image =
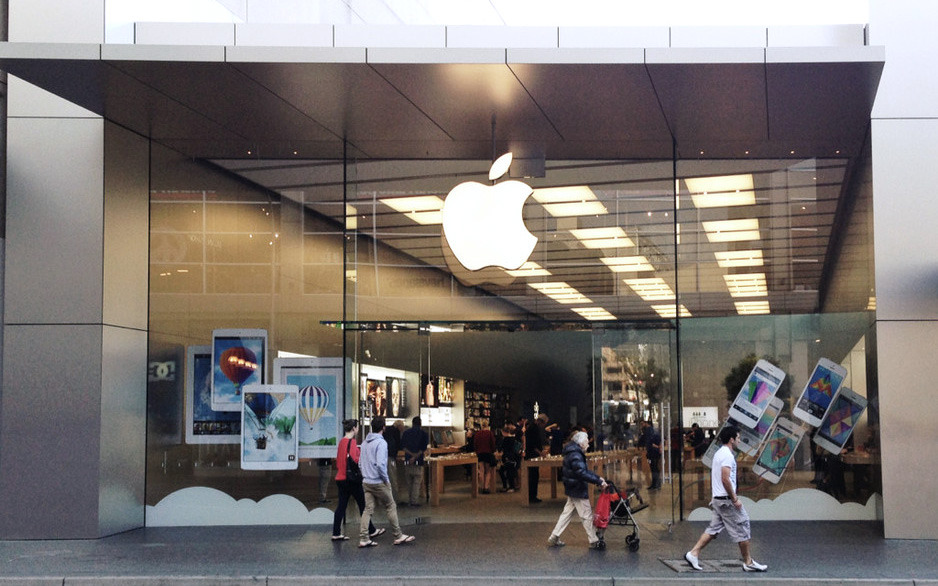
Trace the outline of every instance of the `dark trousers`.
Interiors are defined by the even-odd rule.
[[[539,479],[539,467],[535,466],[529,467],[528,490],[529,501],[537,500],[537,495]]]
[[[338,489],[338,504],[334,515],[333,530],[332,534],[335,536],[342,535],[342,531],[341,527],[349,501],[350,497],[354,498],[361,515],[365,507],[364,491],[361,483],[351,483],[347,480],[337,480],[336,482]],[[373,523],[370,523],[368,532],[373,533],[375,529]]]
[[[499,470],[499,474],[503,484],[503,489],[516,489],[517,466],[517,462],[505,460]]]
[[[651,483],[650,488],[657,488],[661,487],[660,458],[660,456],[652,458],[649,458],[649,465],[651,473]]]

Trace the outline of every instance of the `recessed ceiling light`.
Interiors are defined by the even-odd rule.
[[[556,217],[566,217],[607,214],[609,212],[588,186],[570,186],[566,187],[542,188],[533,190],[533,198],[544,207],[549,214]]]
[[[724,275],[724,279],[732,297],[746,297],[763,296],[767,295],[767,289],[765,273],[750,273],[746,274],[742,274]]]
[[[653,271],[654,267],[648,261],[646,257],[642,256],[629,256],[625,257],[606,257],[599,259],[614,272],[628,272]]]
[[[714,252],[719,267],[725,268],[751,266],[762,266],[764,263],[762,250],[755,249],[753,250]]]
[[[731,206],[750,205],[755,204],[755,197],[752,174],[726,176],[691,178],[686,178],[685,183],[697,208],[723,207]]]
[[[770,313],[769,301],[765,300],[763,301],[756,301],[734,302],[738,315],[751,315],[766,314]]]
[[[607,227],[605,228],[596,228],[576,229],[570,230],[571,234],[579,240],[584,247],[591,249],[627,247],[635,246],[633,242],[621,227]]]
[[[666,304],[662,305],[651,305],[652,309],[658,313],[660,317],[667,318],[672,318],[677,316],[677,310],[674,304]],[[687,308],[683,304],[679,304],[680,317],[693,317]]]
[[[574,312],[579,314],[587,320],[614,320],[615,316],[610,313],[602,307],[579,307],[577,308],[572,308]]]
[[[442,216],[443,200],[438,196],[405,196],[407,197],[385,198],[378,199],[380,202],[405,215],[420,224],[426,225],[435,224],[442,224]]]
[[[625,279],[624,282],[638,295],[645,301],[672,300],[676,298],[673,291],[667,283],[661,278],[656,277],[654,278],[630,279]]]
[[[710,242],[729,242],[734,241],[757,240],[760,238],[758,219],[740,219],[738,220],[730,220],[702,222],[703,227]]]
[[[513,270],[506,270],[506,273],[515,277],[524,277],[547,276],[552,275],[549,271],[541,267],[538,263],[531,261],[526,261],[519,269]]]

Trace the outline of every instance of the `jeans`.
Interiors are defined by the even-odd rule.
[[[360,532],[360,542],[369,542],[372,530],[371,519],[375,510],[376,504],[381,504],[385,509],[388,521],[395,539],[401,538],[402,533],[397,516],[397,509],[389,483],[375,484],[363,483],[365,502],[365,509],[361,517]]]

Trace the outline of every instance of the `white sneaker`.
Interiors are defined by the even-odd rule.
[[[745,572],[763,572],[767,570],[767,565],[761,564],[755,560],[751,558],[751,563],[747,564],[744,563],[742,567]]]
[[[684,557],[685,559],[693,569],[702,571],[703,569],[699,563],[698,557],[693,555],[690,551],[686,552]]]

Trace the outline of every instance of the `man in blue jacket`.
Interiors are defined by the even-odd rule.
[[[593,522],[593,516],[589,498],[587,483],[597,484],[605,488],[606,484],[604,479],[588,469],[586,462],[585,451],[589,443],[588,435],[582,431],[578,431],[573,434],[571,441],[563,448],[563,459],[562,470],[564,487],[567,500],[559,519],[548,540],[550,546],[560,547],[566,544],[559,538],[573,518],[574,513],[578,514],[587,534],[590,549],[603,549],[604,545],[597,535]]]
[[[369,536],[369,525],[377,501],[385,507],[386,513],[394,538],[394,546],[414,541],[414,536],[403,534],[399,524],[396,504],[392,494],[387,467],[388,447],[383,435],[385,419],[379,416],[371,420],[371,429],[362,446],[359,466],[362,472],[365,501],[365,509],[361,517],[359,548],[373,547],[378,544]]]

